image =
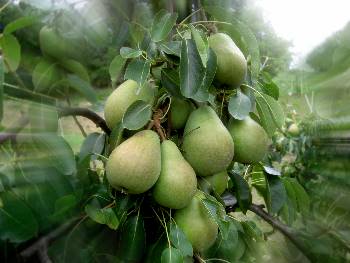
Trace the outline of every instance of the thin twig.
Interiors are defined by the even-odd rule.
[[[76,124],[80,130],[83,136],[86,137],[87,137],[87,134],[84,129],[80,122],[78,120],[76,116],[74,115],[72,116]],[[71,107],[71,103],[69,97],[70,96],[66,96],[67,99],[66,100],[69,107]]]

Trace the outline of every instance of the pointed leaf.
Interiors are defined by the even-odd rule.
[[[275,176],[267,176],[268,185],[267,200],[265,200],[269,212],[273,214],[278,213],[285,203],[286,202],[287,194],[284,185],[282,181],[279,177]]]
[[[119,55],[117,55],[112,61],[109,68],[109,72],[111,80],[113,84],[118,80],[121,72],[126,62],[126,59]]]
[[[160,46],[160,50],[165,53],[171,55],[177,56],[180,57],[181,53],[181,41],[169,41],[171,42],[163,43]]]
[[[200,87],[204,77],[205,70],[202,64],[202,62],[196,46],[194,40],[188,39],[190,40],[183,40],[181,48],[180,69],[180,88],[182,95],[188,98],[192,98],[196,94]]]
[[[115,230],[117,229],[119,225],[119,221],[113,209],[111,208],[98,208],[91,205],[86,205],[85,207],[85,211],[90,218],[94,221],[100,224],[105,224],[112,229]]]
[[[90,134],[85,138],[85,139],[80,149],[79,156],[79,160],[82,160],[91,154],[93,159],[96,159],[96,155],[95,157],[94,154],[102,154],[104,148],[105,142],[105,134],[95,132]]]
[[[176,224],[172,222],[170,225],[169,232],[169,238],[173,246],[181,251],[182,255],[187,256],[193,256],[193,249],[191,244],[184,233],[183,232]]]
[[[183,263],[184,261],[183,256],[181,253],[181,251],[176,248],[172,247],[166,247],[162,253],[161,258],[161,263]]]
[[[15,37],[11,34],[6,34],[8,35],[3,35],[0,39],[0,47],[1,47],[4,60],[6,68],[6,70],[12,72],[16,71],[19,65],[21,57],[21,47],[16,37]]]
[[[68,82],[72,88],[76,90],[83,95],[87,99],[91,102],[94,103],[97,101],[97,96],[96,92],[91,86],[89,83],[83,80],[77,76],[76,75],[68,74],[67,77]]]
[[[165,68],[167,69],[162,69],[161,74],[161,79],[162,85],[171,95],[179,98],[183,98],[183,96],[181,95],[179,83],[179,74],[177,70],[171,69]]]
[[[202,61],[203,66],[204,65],[206,65],[208,57],[208,49],[209,45],[208,44],[208,40],[205,38],[204,40],[200,34],[200,31],[196,29],[193,25],[189,25],[191,30],[192,38],[195,42],[199,53]]]
[[[4,32],[4,36],[5,34],[9,34],[13,32],[22,28],[27,27],[32,25],[38,21],[38,18],[29,16],[27,17],[21,17],[17,19],[6,25]]]
[[[123,117],[122,121],[124,128],[131,130],[137,130],[141,128],[146,125],[148,121],[150,121],[152,113],[152,106],[146,102],[141,100],[138,100],[129,106]]]
[[[245,213],[249,208],[252,202],[252,198],[248,183],[247,182],[242,176],[234,172],[230,172],[229,175],[233,183],[234,192],[236,193],[236,197],[237,197],[240,209]]]
[[[231,97],[229,101],[228,109],[231,116],[235,118],[235,119],[242,120],[248,116],[251,109],[251,102],[248,96],[241,92],[241,91],[238,87],[237,92],[237,94],[232,96]]]
[[[167,12],[166,10],[160,10],[156,15],[153,22],[151,33],[151,37],[154,42],[158,42],[164,40],[168,35],[172,29],[176,22],[177,18],[177,14],[175,13],[172,14]]]
[[[124,129],[123,124],[124,123],[120,122],[112,129],[110,136],[109,137],[109,151],[112,151],[115,147],[119,145],[121,141]]]
[[[142,51],[141,50],[137,50],[127,47],[123,47],[120,49],[120,53],[121,57],[126,59],[131,58],[136,58],[142,55]]]
[[[134,60],[127,66],[124,78],[125,80],[130,79],[134,80],[138,83],[140,87],[143,87],[149,75],[151,62],[149,61],[142,60],[136,59],[138,60]]]

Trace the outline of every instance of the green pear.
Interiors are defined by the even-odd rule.
[[[231,119],[228,125],[228,129],[233,139],[235,146],[234,160],[238,162],[248,164],[252,164],[257,163],[263,159],[266,154],[268,150],[269,142],[268,136],[263,128],[259,124],[249,117],[248,117],[243,120],[237,120]]]
[[[207,193],[210,193],[212,189],[217,193],[220,195],[226,190],[228,182],[228,175],[226,169],[225,171],[209,176],[204,177],[200,179],[199,180],[198,182],[202,190]]]
[[[190,102],[173,97],[171,103],[170,111],[170,115],[171,127],[174,129],[180,129],[184,127],[188,118],[189,115],[193,109],[190,103]]]
[[[133,80],[126,80],[113,91],[107,99],[105,104],[104,113],[107,124],[110,129],[112,129],[116,126],[118,122],[122,121],[123,116],[129,106],[137,100],[142,100],[147,102],[152,103],[154,95],[154,89],[149,85],[145,84],[144,87],[140,88],[139,87],[137,82]]]
[[[218,226],[209,215],[201,200],[205,198],[204,193],[198,190],[188,206],[182,209],[176,210],[174,217],[175,221],[184,233],[188,239],[191,243],[195,252],[200,252],[205,250],[209,248],[215,241],[217,237],[218,231]]]
[[[298,125],[296,123],[292,123],[288,128],[287,132],[291,135],[291,136],[296,137],[300,134],[300,131]]]
[[[123,142],[113,150],[107,162],[106,169],[106,173],[107,179],[111,186],[118,190],[123,189],[129,193],[133,194],[137,194],[145,192],[151,188],[155,184],[159,177],[161,168],[161,158],[160,143],[158,135],[154,132],[150,130],[142,130]]]
[[[161,174],[153,189],[153,195],[156,202],[163,206],[174,209],[179,209],[187,206],[195,194],[197,189],[197,182],[196,175],[193,169],[183,157],[180,151],[174,142],[167,140],[161,143]]]
[[[226,169],[232,161],[234,152],[234,146],[232,137],[215,112],[210,106],[202,106],[191,113],[185,126],[183,143],[182,147],[184,151],[184,157],[189,162],[196,172],[197,175],[204,176],[212,175],[220,172]]]
[[[217,33],[209,36],[209,45],[213,50],[217,57],[217,69],[215,77],[218,82],[225,84],[231,87],[238,87],[243,81],[245,77],[247,69],[247,62],[242,52],[236,45],[232,39],[227,34],[221,33]]]

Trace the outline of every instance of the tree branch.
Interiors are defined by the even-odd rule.
[[[298,233],[291,228],[284,224],[276,218],[271,215],[264,210],[261,206],[254,204],[252,204],[249,209],[249,210],[253,212],[259,216],[265,221],[278,230],[288,238],[304,255],[304,256],[310,260],[310,262],[313,262],[313,256],[303,244],[301,240],[295,236]]]
[[[86,108],[72,107],[68,108],[62,108],[58,110],[58,114],[61,119],[61,117],[72,116],[81,116],[86,118],[90,120],[95,123],[97,127],[100,127],[106,134],[110,135],[111,131],[107,125],[104,119],[101,117],[96,113]]]

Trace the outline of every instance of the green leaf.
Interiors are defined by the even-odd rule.
[[[237,94],[232,96],[231,97],[229,101],[228,108],[228,110],[231,116],[235,118],[235,119],[242,120],[248,116],[251,109],[251,102],[248,96],[246,96],[238,87],[237,92]]]
[[[73,209],[78,203],[77,197],[73,194],[69,194],[61,197],[55,201],[55,208],[54,213],[49,217],[54,219],[58,218],[59,219],[60,218]]]
[[[38,18],[29,16],[25,17],[21,17],[13,21],[6,25],[4,32],[4,36],[5,35],[9,34],[15,31],[32,25],[38,21]]]
[[[210,94],[208,91],[214,79],[217,67],[217,61],[215,52],[210,48],[208,51],[206,66],[203,79],[201,84],[197,92],[194,96],[193,99],[194,99],[199,102],[202,102],[209,101]]]
[[[179,83],[179,74],[177,70],[173,69],[166,68],[161,70],[161,79],[162,85],[172,96],[180,98],[183,98],[183,96],[181,95]]]
[[[3,59],[4,58],[0,57],[0,123],[3,117],[3,102],[4,98],[3,97],[4,91],[3,87],[4,79],[4,73],[5,69],[4,66]]]
[[[122,137],[124,129],[123,123],[122,122],[118,122],[116,126],[113,128],[109,137],[109,151],[111,152],[114,148],[120,144]]]
[[[127,47],[122,47],[120,50],[120,54],[122,58],[126,59],[131,58],[136,58],[142,55],[142,51],[141,50],[137,50]]]
[[[95,103],[97,100],[97,95],[95,90],[93,89],[89,83],[83,80],[77,76],[76,75],[68,74],[67,77],[68,82],[72,88],[76,90],[88,99],[90,102]]]
[[[202,64],[202,62],[195,43],[192,39],[187,40],[183,40],[181,48],[180,71],[180,88],[182,95],[188,98],[192,98],[196,94],[200,87],[204,77],[205,70]]]
[[[40,134],[38,135],[33,135],[32,137],[35,144],[35,147],[39,154],[41,154],[43,160],[46,160],[48,164],[54,167],[63,174],[68,175],[74,174],[76,171],[76,165],[73,151],[69,145],[61,136],[57,136],[52,134]]]
[[[170,13],[163,9],[156,14],[156,15],[153,22],[151,33],[151,37],[154,42],[158,42],[164,40],[168,35],[172,29],[176,22],[178,14],[174,13]]]
[[[273,98],[268,95],[264,94],[263,94],[256,96],[256,105],[260,120],[260,123],[270,137],[272,137],[273,134],[277,128],[281,129],[283,124],[285,120],[285,116],[282,108],[280,104]]]
[[[103,152],[106,138],[105,134],[95,132],[90,134],[85,138],[85,139],[80,149],[79,156],[79,160],[82,160],[88,156],[92,154],[94,160],[97,157],[93,155],[96,154],[102,154]]]
[[[236,262],[237,258],[236,257],[237,253],[237,249],[241,249],[238,245],[239,241],[239,236],[238,231],[236,225],[233,221],[233,219],[229,218],[228,223],[229,221],[229,226],[227,232],[228,232],[226,241],[225,239],[224,241],[221,237],[218,238],[219,240],[218,244],[216,257],[220,258],[221,259],[226,260],[230,262]],[[240,254],[239,251],[238,254]]]
[[[234,193],[235,191],[236,195],[239,205],[240,209],[245,213],[249,208],[252,202],[252,198],[248,183],[247,182],[242,176],[234,172],[230,172],[229,175],[233,183]]]
[[[28,112],[32,113],[29,116],[29,120],[31,128],[31,132],[34,133],[38,133],[42,132],[46,133],[50,132],[53,133],[57,133],[58,127],[58,114],[57,109],[56,107],[52,107],[44,104],[38,104],[34,103],[29,107]]]
[[[279,96],[279,88],[275,82],[274,82],[269,74],[265,72],[264,71],[261,75],[262,81],[261,79],[260,85],[262,92],[272,97],[277,100],[278,100]]]
[[[122,55],[117,55],[112,61],[109,68],[109,72],[111,80],[113,84],[118,80],[121,72],[126,62],[126,59],[121,56]]]
[[[281,214],[286,222],[287,222],[287,224],[291,225],[291,223],[295,221],[296,216],[297,204],[297,200],[295,192],[292,185],[291,184],[288,179],[289,178],[283,178],[282,180],[285,188],[286,190],[287,197],[286,202],[283,207],[281,211]]]
[[[125,80],[130,79],[134,80],[138,83],[140,87],[143,87],[147,79],[150,72],[150,67],[151,63],[152,62],[138,59],[134,60],[127,66],[124,78]]]
[[[20,63],[21,55],[21,47],[16,37],[15,38],[12,34],[8,34],[1,37],[0,38],[0,44],[5,64],[6,68],[5,66],[6,71],[11,72],[12,72],[16,71]]]
[[[14,194],[9,191],[0,193],[0,239],[18,243],[23,242],[37,235],[38,229],[38,224],[30,208]]]
[[[105,224],[112,229],[115,230],[117,229],[119,225],[119,221],[113,209],[111,208],[98,208],[91,205],[86,205],[85,207],[85,211],[88,216],[94,221],[100,224]]]
[[[59,62],[62,67],[69,72],[74,74],[83,80],[87,82],[90,82],[90,77],[86,67],[79,62],[75,60],[71,59],[64,59],[66,60],[62,60]]]
[[[278,213],[285,203],[286,201],[287,195],[286,190],[282,181],[278,176],[268,176],[267,174],[267,183],[268,181],[267,187],[268,191],[267,192],[267,200],[265,200],[267,207],[269,212],[273,214]]]
[[[43,103],[49,105],[55,105],[56,103],[56,99],[52,97],[34,92],[30,91],[31,90],[24,89],[14,86],[3,85],[4,91],[5,94],[12,97],[19,98],[24,100],[35,101],[41,103]]]
[[[209,49],[208,40],[205,38],[204,40],[200,34],[200,31],[196,29],[193,25],[190,25],[191,32],[192,36],[192,38],[195,42],[196,43],[197,49],[200,55],[202,62],[203,65],[206,65],[208,58],[208,47]]]
[[[242,221],[241,223],[243,227],[245,234],[247,234],[249,237],[258,241],[262,241],[263,239],[263,233],[260,229],[256,224],[255,222],[251,221]]]
[[[176,248],[172,247],[166,247],[162,253],[161,258],[161,263],[183,263],[184,261],[183,256],[181,253],[181,251]]]
[[[131,130],[137,130],[141,128],[146,125],[148,121],[150,121],[152,113],[152,106],[148,103],[144,101],[140,100],[137,100],[129,106],[123,117],[122,121],[124,128]]]
[[[308,213],[310,208],[310,199],[307,193],[300,183],[295,179],[289,179],[290,182],[294,190],[296,197],[297,201],[297,205],[298,211],[304,214]]]
[[[171,222],[169,229],[169,238],[173,246],[181,251],[182,255],[187,256],[193,256],[193,249],[191,244],[184,233],[183,232],[176,224],[176,223]]]
[[[251,175],[252,176],[251,179],[252,186],[253,186],[256,188],[260,195],[264,197],[264,199],[267,195],[267,191],[266,178],[261,165],[259,163],[258,165],[254,165]]]
[[[169,55],[173,55],[179,57],[180,57],[181,53],[181,41],[171,41],[169,42],[160,44],[160,50],[165,53]]]
[[[62,73],[57,64],[48,60],[44,59],[42,59],[35,67],[33,71],[32,77],[32,81],[35,88],[35,91],[40,92],[44,92],[49,93],[60,80],[61,82],[62,74]]]
[[[120,235],[119,244],[117,248],[117,256],[120,261],[131,262],[140,262],[144,254],[145,246],[145,232],[144,221],[141,215],[138,214],[134,216],[130,216],[123,226]]]

